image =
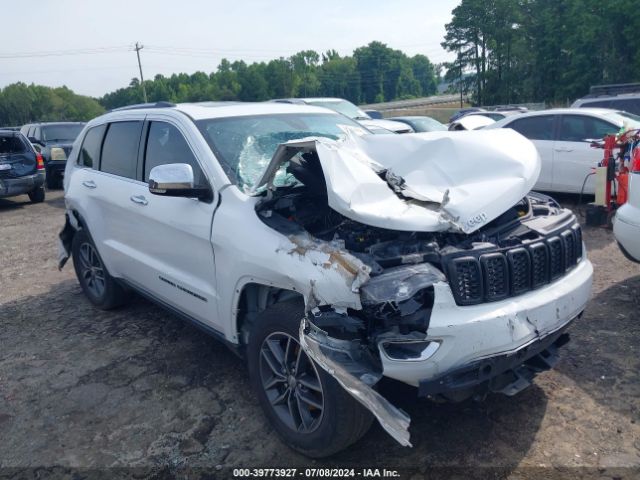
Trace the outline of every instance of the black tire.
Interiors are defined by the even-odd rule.
[[[84,229],[79,229],[74,236],[72,246],[72,254],[75,272],[79,282],[85,294],[94,305],[104,310],[109,310],[123,305],[129,298],[129,292],[120,285],[108,272],[98,252],[92,239]]]
[[[298,374],[303,380],[298,382],[290,380],[292,375],[283,374],[289,381],[278,380],[265,356],[276,359],[272,349],[274,344],[283,346],[287,335],[295,341],[295,345],[291,342],[290,353],[283,356],[293,359],[300,348],[298,343],[300,322],[304,312],[304,306],[301,301],[295,300],[275,304],[264,311],[257,320],[250,333],[247,356],[249,370],[252,386],[267,417],[277,432],[290,447],[309,457],[318,458],[329,456],[346,448],[355,442],[367,432],[373,420],[373,415],[339,385],[337,381],[320,367],[314,364],[303,352],[299,364]],[[287,395],[286,391],[290,392],[289,398],[296,398],[293,409],[298,412],[299,426],[295,429],[295,415],[289,415],[293,420],[287,423],[283,418],[288,410],[291,414],[291,406],[288,401],[283,401],[275,408],[270,399],[280,399]],[[305,402],[300,402],[301,391],[304,396],[314,395],[314,403],[323,406],[310,408]],[[312,420],[308,427],[302,420],[304,410]],[[307,386],[313,379],[314,372],[319,383],[313,383],[316,388],[311,389]],[[270,388],[264,385],[277,382],[277,386]]]
[[[32,203],[40,203],[44,201],[45,199],[45,191],[44,186],[40,186],[28,193],[29,198]]]
[[[52,190],[57,188],[57,182],[54,174],[51,170],[47,168],[45,173],[46,177],[45,178],[46,186],[48,190]]]

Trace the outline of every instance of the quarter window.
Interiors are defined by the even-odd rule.
[[[101,171],[133,179],[136,179],[136,173],[138,149],[139,142],[142,126],[142,122],[138,121],[127,121],[111,123],[107,131],[102,150],[100,169]]]
[[[553,140],[554,115],[543,115],[515,120],[506,126],[518,132],[527,138],[533,140]]]
[[[81,165],[92,168],[97,168],[100,154],[100,150],[104,133],[106,129],[106,125],[100,125],[89,130],[85,136],[82,145],[78,161],[78,164]]]
[[[150,171],[156,166],[175,163],[185,163],[191,165],[194,175],[194,181],[195,185],[204,185],[206,181],[197,160],[183,136],[175,126],[165,122],[157,122],[155,121],[150,124],[145,153],[144,181],[148,183]]]
[[[558,139],[560,141],[582,142],[587,140],[600,139],[609,134],[616,133],[618,129],[615,125],[593,117],[574,115],[563,115],[561,119],[560,129]]]

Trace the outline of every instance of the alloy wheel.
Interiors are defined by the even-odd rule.
[[[297,433],[310,433],[317,429],[321,422],[324,410],[324,399],[322,387],[316,367],[303,350],[297,340],[291,335],[281,332],[274,332],[264,339],[260,351],[260,374],[263,388],[274,411],[282,422]]]
[[[102,297],[105,291],[105,275],[104,268],[95,247],[91,244],[86,242],[81,244],[79,251],[80,268],[81,274],[85,282],[86,287],[94,296],[98,298]]]

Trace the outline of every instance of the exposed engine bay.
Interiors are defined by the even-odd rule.
[[[514,247],[541,238],[541,230],[528,227],[526,222],[538,218],[549,219],[565,211],[552,198],[533,192],[497,218],[471,234],[448,232],[412,232],[388,230],[363,224],[345,217],[329,207],[324,176],[316,152],[305,152],[292,157],[285,171],[296,179],[296,184],[275,189],[258,204],[257,211],[261,219],[268,225],[286,235],[292,235],[302,231],[348,252],[359,259],[371,269],[369,282],[359,290],[364,310],[349,313],[362,319],[362,325],[356,325],[338,321],[316,326],[340,329],[343,336],[347,329],[353,333],[359,330],[374,338],[381,333],[388,333],[390,328],[403,335],[416,331],[426,334],[429,317],[428,310],[433,302],[432,289],[419,287],[424,284],[432,284],[434,280],[446,281],[446,271],[442,258],[477,249],[488,250]],[[399,292],[390,287],[394,280],[402,278],[405,270],[413,281],[411,291]],[[328,310],[328,306],[319,306],[320,310]]]
[[[371,389],[382,377],[384,370],[382,358],[400,362],[425,361],[439,348],[439,342],[429,340],[429,325],[434,305],[434,286],[441,284],[450,285],[457,304],[461,306],[497,301],[537,287],[530,280],[538,275],[546,284],[553,279],[553,272],[530,259],[534,256],[533,246],[542,246],[552,256],[543,258],[543,263],[554,265],[553,249],[545,245],[550,234],[568,233],[571,243],[558,252],[566,257],[561,259],[562,273],[576,263],[581,255],[581,238],[574,215],[547,196],[532,192],[470,233],[466,233],[452,221],[452,228],[436,231],[403,231],[372,226],[347,217],[331,207],[322,163],[316,150],[304,149],[290,156],[287,162],[280,165],[279,178],[288,176],[290,181],[281,186],[268,188],[255,208],[258,216],[267,225],[291,239],[305,235],[320,243],[356,258],[368,268],[368,278],[354,290],[360,297],[362,309],[340,308],[319,302],[309,311],[301,324],[300,341],[309,356],[337,379],[340,384],[372,412],[390,434],[403,445],[410,445],[408,433],[409,417]],[[430,208],[428,203],[406,194],[404,180],[383,168],[375,172],[395,196],[408,204],[417,203],[423,208]],[[458,401],[472,394],[470,390],[456,395]],[[433,206],[438,212],[448,201],[446,193],[442,204]]]

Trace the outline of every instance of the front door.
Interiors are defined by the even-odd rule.
[[[558,135],[554,148],[555,153],[554,158],[552,190],[561,192],[580,193],[584,182],[584,193],[593,194],[595,190],[594,176],[588,176],[591,171],[603,159],[603,150],[590,147],[593,140],[601,140],[608,134],[616,133],[619,129],[615,125],[595,117],[584,115],[562,115],[559,122]]]
[[[155,296],[194,318],[222,331],[216,313],[216,296],[214,255],[210,238],[212,221],[216,203],[200,201],[192,198],[158,196],[150,193],[147,185],[151,169],[155,166],[172,163],[186,163],[192,165],[196,184],[209,183],[196,157],[178,126],[165,121],[153,121],[147,123],[143,131],[142,148],[140,156],[139,181],[129,185],[128,200],[131,211],[135,213],[135,220],[130,226],[129,236],[140,258],[136,262],[136,268],[128,272],[129,279]]]

